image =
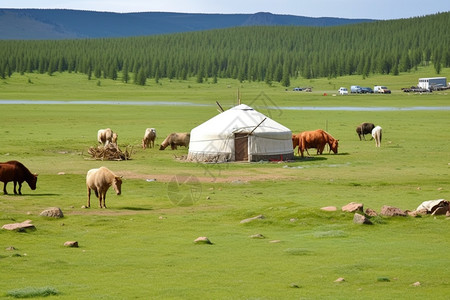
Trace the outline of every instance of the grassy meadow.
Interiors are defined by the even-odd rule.
[[[449,98],[447,91],[428,94],[405,94],[399,88],[417,84],[417,78],[436,76],[430,67],[398,76],[347,77],[309,80],[295,79],[288,90],[275,84],[221,80],[216,84],[162,79],[158,84],[149,80],[145,87],[108,80],[88,80],[81,74],[56,73],[52,76],[32,74],[18,75],[0,81],[0,100],[48,100],[163,101],[170,105],[155,105],[67,104],[0,104],[0,161],[20,160],[33,172],[40,173],[35,192],[24,183],[21,196],[14,195],[12,182],[7,185],[9,195],[0,194],[0,225],[31,220],[37,230],[24,232],[0,231],[0,298],[7,299],[34,289],[57,290],[55,299],[440,299],[446,299],[450,273],[445,263],[450,243],[448,235],[449,219],[444,216],[372,218],[373,225],[354,225],[352,215],[339,209],[350,202],[359,202],[379,212],[383,204],[413,210],[424,201],[450,197]],[[140,145],[146,127],[156,127],[158,146],[169,132],[190,130],[218,113],[215,100],[227,108],[236,103],[238,89],[242,100],[295,132],[324,128],[340,141],[338,154],[315,155],[290,162],[203,164],[182,162],[188,149],[160,151],[156,148],[143,150]],[[107,209],[99,209],[97,199],[91,199],[91,209],[82,208],[86,203],[85,175],[88,170],[104,165],[123,177],[122,195],[116,196],[111,188],[106,197]],[[94,161],[87,153],[88,147],[96,145],[97,129],[109,127],[118,133],[119,148],[131,150],[131,161]],[[363,86],[386,85],[394,92],[390,95],[363,95],[333,96],[341,85],[349,88],[353,83]],[[376,148],[374,141],[359,141],[354,128],[361,122],[372,122],[383,127],[382,148]],[[291,110],[282,108],[293,107],[392,107],[392,110]],[[61,220],[38,216],[41,211],[54,206],[61,208],[65,216]],[[194,239],[206,235],[214,245],[196,245]],[[313,93],[291,91],[294,86],[313,86]],[[441,110],[407,110],[407,107],[448,107]],[[239,221],[261,214],[266,218],[243,224]],[[79,248],[63,247],[65,241],[78,241]],[[337,206],[337,212],[326,212],[319,209],[325,206]],[[444,69],[440,75],[450,77],[450,69]],[[250,238],[256,234],[264,235],[264,239]],[[334,282],[339,277],[345,278],[344,282]]]

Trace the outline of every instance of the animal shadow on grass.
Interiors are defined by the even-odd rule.
[[[322,156],[318,156],[314,155],[315,156],[305,156],[303,157],[299,156],[295,156],[293,159],[294,162],[309,162],[322,161],[327,160],[327,158]]]
[[[140,211],[150,211],[154,209],[152,208],[136,207],[131,207],[127,206],[125,207],[118,207],[117,209],[121,210],[125,210]]]
[[[30,193],[29,194],[27,193],[18,194],[10,193],[6,194],[6,195],[1,192],[0,191],[0,196],[20,197],[26,196],[37,197],[42,197],[57,196],[61,196],[61,194],[47,193],[40,194]]]

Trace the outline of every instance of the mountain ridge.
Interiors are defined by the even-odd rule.
[[[324,27],[377,21],[372,19],[351,19],[327,17],[318,18],[262,12],[251,14],[217,14],[195,13],[153,12],[143,12],[121,13],[63,9],[0,9],[0,39],[6,40],[55,39],[107,38],[141,36],[177,33],[245,26],[316,26]]]

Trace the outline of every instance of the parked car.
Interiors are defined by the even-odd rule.
[[[380,93],[389,94],[392,92],[385,86],[375,86],[374,88],[374,92],[376,93]]]
[[[351,93],[361,93],[361,89],[362,89],[361,87],[357,85],[355,85],[351,86],[351,90],[350,88]]]
[[[347,88],[343,87],[340,87],[338,91],[340,95],[348,95],[348,91]]]
[[[360,93],[374,93],[374,91],[369,87],[361,87]]]

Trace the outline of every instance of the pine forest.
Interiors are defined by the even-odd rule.
[[[141,85],[145,85],[147,79],[169,78],[182,80],[191,77],[197,78],[197,82],[203,82],[207,78],[233,78],[242,81],[277,81],[288,87],[290,78],[314,78],[325,77],[332,78],[347,75],[360,75],[364,78],[374,74],[390,74],[395,75],[425,65],[433,65],[438,75],[442,67],[450,67],[450,12],[406,19],[390,20],[331,27],[269,26],[253,26],[164,35],[118,38],[58,40],[0,40],[0,78],[4,79],[16,72],[22,74],[34,72],[51,75],[55,72],[75,72],[86,74],[87,79],[108,78]]]

